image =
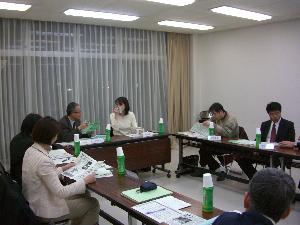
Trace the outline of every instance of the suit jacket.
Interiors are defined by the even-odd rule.
[[[22,183],[22,168],[23,158],[26,151],[33,143],[32,138],[31,136],[23,132],[22,132],[18,134],[11,140],[10,145],[10,166],[11,164],[10,173],[11,176],[21,187]]]
[[[69,185],[63,186],[59,179],[59,174],[63,172],[61,167],[57,168],[49,156],[47,150],[46,150],[36,143],[34,143],[26,152],[24,156],[22,170],[22,184],[23,182],[22,190],[23,194],[36,216],[44,218],[58,218],[69,214],[69,209],[65,200],[65,199],[76,195],[85,193],[86,187],[84,180],[82,179]]]
[[[86,134],[82,134],[80,130],[77,128],[80,126],[81,122],[80,120],[76,121],[75,122],[75,128],[73,128],[69,119],[67,115],[62,118],[61,118],[59,122],[61,127],[61,130],[58,136],[57,142],[70,142],[74,140],[74,134],[79,134],[80,139],[81,138],[90,137],[90,135]]]
[[[254,211],[248,211],[241,213],[242,214],[235,212],[226,212],[221,215],[214,221],[213,225],[273,225],[273,222],[264,216]]]
[[[281,118],[277,132],[276,137],[276,142],[286,141],[290,141],[294,142],[295,140],[295,134],[294,123],[285,119]],[[261,141],[264,142],[268,139],[267,138],[269,131],[271,128],[271,120],[267,120],[269,121],[266,121],[261,124]]]

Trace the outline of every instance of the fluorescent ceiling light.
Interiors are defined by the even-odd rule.
[[[166,20],[158,22],[159,25],[169,26],[174,27],[183,28],[199,30],[207,30],[214,29],[214,27],[212,26],[196,24],[183,22],[172,21],[168,20]]]
[[[272,16],[262,14],[254,12],[243,10],[226,6],[223,6],[219,7],[211,9],[213,12],[227,15],[232,16],[248,19],[253,20],[260,21],[267,20],[272,18]]]
[[[31,7],[31,5],[22,4],[12,3],[4,2],[0,2],[0,9],[9,10],[21,11],[25,11]]]
[[[125,15],[110,13],[93,11],[79,10],[73,9],[69,9],[64,12],[66,15],[84,17],[93,18],[106,19],[110,20],[127,21],[133,21],[138,19],[140,17],[134,16]]]
[[[196,1],[194,0],[146,0],[148,1],[160,3],[165,4],[180,6],[184,6],[187,5],[192,4]]]

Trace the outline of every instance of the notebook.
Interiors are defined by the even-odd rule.
[[[121,195],[137,203],[140,203],[148,201],[162,197],[169,195],[171,195],[173,192],[163,188],[159,186],[157,186],[157,189],[151,191],[145,192],[139,192],[140,188],[136,188],[128,190],[122,192]]]

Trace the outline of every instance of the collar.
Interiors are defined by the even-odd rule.
[[[281,121],[281,117],[275,124],[276,126],[276,128],[278,128]],[[271,123],[271,128],[273,126],[274,122],[272,120]]]
[[[50,148],[49,151],[42,147],[42,146],[35,142],[32,146],[33,148],[48,156],[49,154]]]
[[[263,214],[264,217],[271,221],[273,225],[275,225],[276,224],[274,220],[271,218]]]

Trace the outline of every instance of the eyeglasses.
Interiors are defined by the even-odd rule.
[[[75,114],[80,113],[81,113],[81,111],[73,111],[73,113],[77,113]]]

